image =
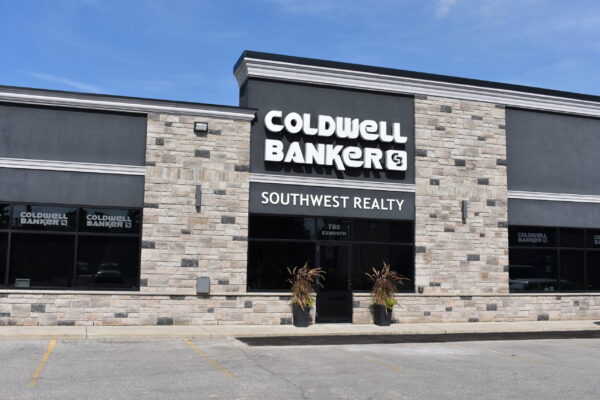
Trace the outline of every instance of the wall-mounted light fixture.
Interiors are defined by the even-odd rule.
[[[462,223],[465,224],[467,219],[467,200],[462,200],[461,203],[461,209],[462,219]]]
[[[194,122],[194,131],[197,132],[206,133],[208,130],[208,123],[206,122]]]

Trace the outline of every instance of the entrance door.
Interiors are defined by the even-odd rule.
[[[316,305],[316,322],[352,322],[352,300],[350,274],[350,246],[342,244],[324,244],[318,246],[318,255],[319,265],[325,272],[325,279],[322,283],[323,287],[318,290]]]

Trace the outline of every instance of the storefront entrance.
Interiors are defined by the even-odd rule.
[[[352,322],[352,291],[350,269],[350,256],[351,246],[347,244],[328,244],[318,244],[318,264],[325,272],[325,281],[321,283],[324,285],[318,289],[316,304],[316,323],[322,323],[326,322],[335,323]]]

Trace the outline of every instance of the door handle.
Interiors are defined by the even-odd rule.
[[[348,286],[347,284],[348,290],[352,290],[352,284],[351,280],[348,280]]]

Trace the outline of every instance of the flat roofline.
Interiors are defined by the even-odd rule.
[[[58,106],[133,112],[175,112],[180,109],[182,113],[188,112],[212,113],[216,116],[239,115],[246,119],[255,113],[256,109],[225,105],[221,105],[181,101],[101,94],[22,87],[0,85],[0,102],[9,102],[28,103],[27,99],[32,99],[31,104]],[[52,99],[52,101],[44,101],[44,99]]]
[[[499,89],[532,94],[536,94],[595,102],[600,102],[600,96],[550,89],[491,81],[420,72],[382,67],[378,67],[359,64],[292,56],[270,53],[245,50],[234,65],[234,71],[236,71],[246,58],[290,63],[304,65],[370,73],[438,82],[450,83],[485,88]]]

